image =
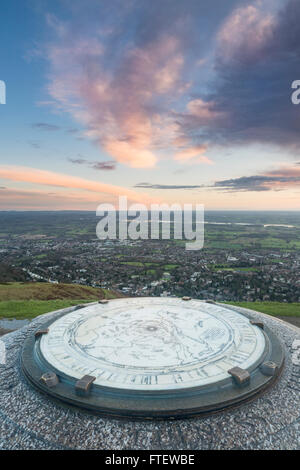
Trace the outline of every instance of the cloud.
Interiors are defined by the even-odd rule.
[[[25,182],[34,184],[67,188],[71,189],[84,190],[90,192],[115,196],[127,196],[130,201],[146,203],[156,202],[157,200],[150,197],[148,195],[136,192],[123,187],[112,185],[77,177],[49,171],[26,167],[5,165],[0,165],[0,178],[7,179],[13,181]]]
[[[7,209],[18,210],[20,209],[25,210],[95,210],[100,201],[99,200],[99,195],[91,193],[87,193],[83,191],[67,192],[65,190],[53,192],[38,190],[30,190],[14,188],[3,188],[6,190],[1,190],[0,209],[7,210]],[[101,202],[112,202],[111,197],[101,194]],[[117,205],[117,200],[115,201]]]
[[[232,192],[247,191],[268,191],[272,190],[270,183],[274,183],[275,179],[266,176],[260,175],[254,175],[254,176],[234,178],[235,179],[230,179],[218,181],[212,186],[215,188],[220,189]]]
[[[118,161],[133,167],[153,167],[158,159],[153,151],[159,134],[162,134],[163,118],[155,110],[151,109],[153,96],[163,96],[171,91],[175,94],[175,90],[179,85],[179,73],[183,64],[183,60],[177,39],[173,37],[166,37],[161,41],[157,41],[142,49],[135,47],[127,51],[120,61],[114,74],[110,75],[101,65],[102,57],[102,47],[100,43],[95,41],[88,42],[79,40],[70,48],[66,46],[53,46],[50,50],[49,55],[53,71],[52,80],[49,86],[49,93],[57,102],[59,106],[68,111],[80,122],[86,127],[85,136],[94,140],[110,155]],[[67,66],[64,60],[68,53]]]
[[[265,10],[264,7],[268,2],[254,2],[254,4],[243,7],[237,7],[224,23],[217,37],[219,45],[218,54],[218,60],[225,64],[234,65],[235,62],[244,63],[257,63],[258,60],[263,59],[270,48],[270,43],[272,43],[274,34],[277,24],[277,18],[273,13]]]
[[[75,164],[86,165],[96,170],[107,170],[105,171],[115,170],[116,166],[116,163],[112,161],[106,161],[102,162],[96,161],[90,161],[86,159],[82,158],[74,158],[76,159],[69,158],[68,160],[73,163]]]
[[[164,190],[173,189],[177,190],[182,189],[195,189],[204,190],[209,189],[227,192],[254,192],[277,191],[286,190],[300,185],[300,167],[288,165],[283,165],[278,168],[264,174],[260,174],[235,178],[219,180],[210,185],[180,185],[158,184],[153,184],[145,182],[138,183],[133,187],[137,188],[154,189]]]
[[[39,122],[35,123],[33,123],[32,126],[33,128],[37,128],[43,130],[52,132],[53,131],[57,131],[61,129],[59,126],[47,123]]]
[[[207,150],[207,146],[205,145],[199,145],[197,146],[189,147],[181,150],[178,152],[176,152],[174,158],[179,161],[182,162],[190,161],[191,160],[195,161],[195,159],[200,163],[210,164],[209,165],[213,164],[212,160],[211,160],[206,156],[202,154]]]
[[[91,162],[91,165],[93,169],[100,170],[109,170],[107,171],[113,170],[117,167],[116,166],[115,162],[109,161],[101,162],[97,162]]]
[[[79,134],[79,130],[75,128],[64,128],[64,127],[53,124],[46,123],[42,122],[32,123],[32,127],[35,128],[42,130],[51,132],[63,130],[68,134],[74,135]],[[47,105],[52,104],[53,106],[54,102],[49,103],[50,102],[45,103],[43,103]]]
[[[157,189],[177,189],[175,190],[182,189],[194,189],[203,188],[203,186],[201,185],[170,185],[158,184],[154,184],[143,182],[141,183],[139,183],[134,186],[136,188]]]
[[[208,6],[197,0],[166,0],[162,2],[154,0],[149,4],[148,0],[124,2],[117,1],[112,5],[110,1],[97,2],[90,0],[82,7],[75,1],[70,8],[67,21],[61,21],[52,15],[48,15],[48,24],[53,32],[52,38],[48,43],[44,53],[49,63],[48,80],[49,103],[55,103],[55,107],[68,113],[83,126],[85,137],[91,139],[103,150],[117,161],[134,168],[152,168],[166,153],[182,161],[188,161],[192,158],[197,162],[211,164],[210,160],[203,155],[198,158],[190,157],[196,147],[206,146],[208,140],[201,135],[195,136],[190,132],[189,115],[197,119],[198,127],[219,118],[224,114],[213,103],[198,97],[193,100],[199,81],[199,70],[207,66],[206,55],[210,53],[209,42],[213,40],[215,29],[240,0],[230,0],[221,3],[215,0]],[[176,140],[184,136],[186,143],[184,148],[177,147]]]
[[[299,77],[300,45],[300,2],[296,0],[287,0],[283,1],[257,0],[250,5],[240,1],[238,7],[233,9],[220,26],[215,37],[215,49],[211,53],[211,60],[204,64],[206,68],[210,66],[209,82],[205,87],[197,89],[196,82],[189,89],[185,109],[174,111],[178,127],[177,133],[186,139],[208,147],[221,146],[249,145],[257,143],[272,147],[276,146],[284,150],[286,154],[294,156],[300,147],[300,108],[291,103],[291,82]]]
[[[75,134],[79,133],[79,130],[75,128],[69,128],[65,131],[70,134]]]
[[[28,143],[32,148],[39,149],[41,148],[41,144],[35,141],[28,141]]]
[[[217,47],[215,63],[216,77],[214,84],[215,89],[208,93],[207,100],[214,103],[214,110],[222,111],[224,119],[213,119],[210,123],[206,135],[208,141],[215,141],[230,145],[237,144],[259,143],[281,147],[287,152],[295,153],[300,148],[300,108],[291,104],[291,82],[299,76],[300,44],[300,2],[296,0],[281,2],[278,10],[278,3],[262,0],[233,11],[220,30],[217,39]]]
[[[87,162],[87,160],[82,158],[76,158],[74,159],[70,158],[68,159],[71,163],[78,164],[86,164]]]
[[[113,4],[107,0],[100,2],[89,0],[82,7],[78,2],[68,3],[68,20],[63,21],[48,14],[48,24],[52,34],[43,52],[48,64],[48,104],[70,114],[83,128],[82,136],[91,140],[116,161],[134,168],[153,168],[160,158],[171,155],[178,162],[208,164],[212,163],[202,150],[221,146],[248,145],[256,143],[283,148],[287,154],[294,154],[300,148],[300,107],[291,104],[291,82],[299,77],[300,43],[300,0],[237,0],[202,2],[198,0],[167,0],[163,2],[143,0],[126,2],[117,1]]]
[[[217,181],[210,187],[221,190],[232,192],[248,192],[277,191],[285,190],[300,185],[300,169],[296,167],[285,167],[283,166],[278,169],[268,172],[265,174],[255,175]]]

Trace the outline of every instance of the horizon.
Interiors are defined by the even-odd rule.
[[[204,214],[207,213],[221,213],[225,212],[230,213],[266,213],[295,214],[299,213],[300,215],[300,210],[294,209],[296,210],[256,210],[250,209],[246,210],[232,209],[210,209],[204,210]],[[0,213],[29,213],[48,212],[55,213],[68,212],[75,213],[73,212],[88,213],[96,215],[96,211],[91,210],[71,209],[43,210],[39,209],[35,210],[22,210],[14,209],[16,210],[9,209],[5,210],[0,208]],[[116,212],[123,212],[116,209]],[[151,212],[151,209],[148,209],[147,212]],[[195,213],[195,208],[191,211]],[[172,213],[177,211],[169,211]]]

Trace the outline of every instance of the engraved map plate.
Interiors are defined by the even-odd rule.
[[[21,360],[23,373],[30,383],[50,397],[73,407],[101,415],[143,419],[160,419],[189,417],[218,411],[247,401],[273,384],[279,377],[284,364],[284,351],[276,335],[262,322],[254,321],[251,311],[230,306],[183,298],[152,297],[115,299],[105,303],[96,303],[85,306],[77,306],[57,312],[44,323],[43,334],[32,334],[24,343]],[[50,375],[57,378],[55,384],[50,388],[42,378]],[[272,375],[267,373],[266,364],[274,364]]]
[[[250,323],[248,318],[234,311],[221,306],[194,300],[188,302],[175,298],[131,298],[113,300],[106,304],[96,304],[70,313],[50,324],[48,334],[43,335],[40,340],[40,350],[44,359],[56,370],[75,379],[80,379],[83,375],[95,376],[94,385],[119,389],[145,391],[174,390],[205,386],[229,379],[228,370],[237,367],[248,369],[254,366],[261,358],[266,346],[265,336],[261,329]]]

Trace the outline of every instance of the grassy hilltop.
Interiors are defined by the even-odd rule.
[[[0,318],[31,319],[41,314],[82,303],[86,303],[102,299],[109,299],[118,297],[119,295],[113,291],[105,289],[79,285],[69,284],[57,284],[34,282],[11,282],[0,284]]]
[[[0,283],[0,318],[31,319],[41,314],[82,303],[86,303],[102,299],[110,299],[122,296],[111,290],[80,285],[70,284],[55,284],[39,282],[10,282],[8,283]],[[283,317],[296,317],[300,318],[300,303],[262,302],[226,302],[226,303],[251,309],[274,316]]]
[[[227,302],[225,303],[261,312],[272,316],[285,317],[300,317],[300,303],[292,303],[272,302],[263,302]]]

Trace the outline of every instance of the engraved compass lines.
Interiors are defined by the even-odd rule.
[[[250,324],[246,317],[222,307],[193,300],[186,304],[181,299],[149,298],[113,300],[104,305],[94,305],[71,313],[54,322],[50,327],[49,333],[41,338],[41,350],[46,360],[56,368],[66,374],[77,378],[86,374],[96,376],[95,384],[111,387],[141,390],[160,390],[193,387],[217,382],[228,377],[227,371],[234,366],[249,367],[257,361],[264,351],[265,339],[260,329]]]

